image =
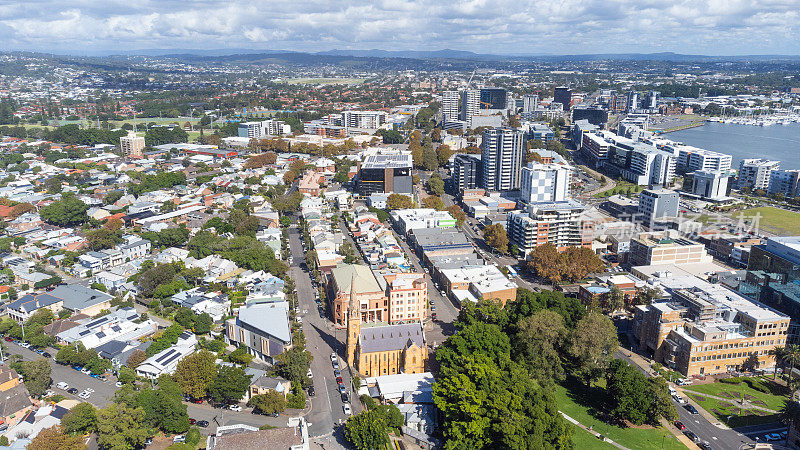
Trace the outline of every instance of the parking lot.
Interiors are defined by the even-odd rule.
[[[46,349],[51,356],[48,360],[52,369],[52,385],[50,389],[57,394],[80,401],[86,401],[100,408],[104,407],[109,404],[117,389],[115,377],[111,376],[105,381],[93,377],[67,366],[56,363],[53,357],[56,351],[55,349]],[[25,362],[39,359],[44,357],[30,349],[26,349],[17,343],[4,341],[7,351],[7,356],[11,354],[20,354]],[[55,386],[62,382],[67,383],[70,388],[77,390],[74,394]],[[82,398],[78,396],[87,389],[91,391],[88,398]]]

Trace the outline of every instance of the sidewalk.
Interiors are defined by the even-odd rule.
[[[572,418],[564,413],[560,411],[559,412],[562,416],[571,423],[581,428],[590,433],[599,439],[600,439],[601,434],[585,426],[577,421],[577,420]],[[619,444],[606,437],[603,437],[603,441],[611,444],[621,449],[626,450],[631,450]]]

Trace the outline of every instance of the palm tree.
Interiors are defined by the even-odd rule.
[[[788,425],[792,426],[796,428],[800,423],[800,405],[797,401],[789,400],[784,400],[784,404],[780,410],[780,414],[781,420]]]
[[[777,369],[779,365],[781,368],[785,368],[785,359],[788,354],[788,349],[785,347],[776,347],[769,351],[769,354],[775,358],[775,362],[776,366],[774,372],[773,380],[775,380],[777,376]]]
[[[790,366],[788,379],[787,384],[791,384],[792,378],[793,370],[796,365],[800,364],[800,345],[793,344],[786,347],[786,354],[783,359],[786,364],[787,362]]]

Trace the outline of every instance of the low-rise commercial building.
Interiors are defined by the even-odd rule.
[[[239,346],[244,346],[250,354],[262,361],[273,363],[276,356],[289,349],[292,345],[292,335],[289,316],[289,302],[270,302],[249,304],[239,308],[237,317],[226,320],[225,342]]]
[[[684,237],[671,237],[670,232],[655,232],[653,233],[642,233],[630,241],[630,248],[629,261],[632,266],[659,264],[682,264],[709,263],[713,259],[707,252],[703,244]]]
[[[636,306],[633,329],[640,348],[652,353],[655,360],[688,376],[724,373],[735,370],[756,369],[769,369],[774,367],[775,361],[772,350],[786,345],[790,317],[777,311],[751,301],[719,284],[713,284],[684,272],[678,266],[672,266],[667,270],[660,270],[649,275],[647,282],[666,291],[671,300]],[[640,274],[647,271],[639,269]]]

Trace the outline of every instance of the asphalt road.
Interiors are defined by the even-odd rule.
[[[311,424],[309,428],[309,436],[314,437],[329,436],[333,431],[338,440],[342,440],[340,424],[344,423],[349,416],[344,414],[342,400],[337,389],[338,385],[335,379],[330,356],[333,351],[337,353],[344,383],[350,396],[352,413],[356,414],[361,411],[360,401],[353,399],[351,375],[346,368],[346,348],[344,342],[346,331],[337,329],[327,317],[321,318],[318,313],[313,287],[308,273],[299,266],[305,259],[305,253],[302,248],[300,231],[293,225],[289,231],[289,241],[293,262],[290,268],[290,275],[295,282],[306,341],[306,347],[313,356],[311,367],[315,396],[311,398],[312,410],[306,417]]]
[[[701,414],[692,414],[679,404],[673,399],[675,405],[679,416],[679,420],[702,441],[708,442],[713,449],[737,449],[743,444],[752,444],[755,442],[745,435],[731,429],[723,429],[716,426],[710,422]],[[650,375],[628,357],[630,350],[618,350],[615,357],[625,360],[635,367]],[[699,405],[684,395],[683,397],[688,399],[690,403],[699,409]]]

